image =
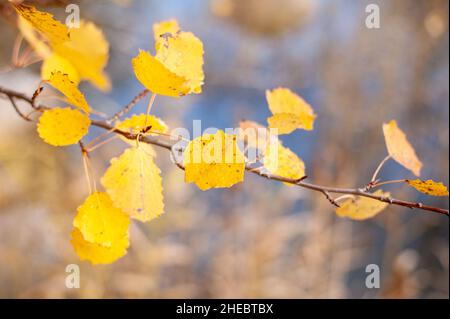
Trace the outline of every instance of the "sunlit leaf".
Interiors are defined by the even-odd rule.
[[[266,97],[269,107],[269,108],[273,115],[268,121],[269,127],[278,129],[278,134],[288,134],[297,129],[312,130],[314,125],[314,121],[316,117],[311,106],[307,103],[299,96],[286,88],[278,88],[271,91],[269,90],[266,91]]]
[[[156,58],[160,61],[170,70],[177,75],[186,79],[189,87],[189,93],[201,93],[204,79],[203,66],[203,55],[204,51],[202,42],[193,34],[189,32],[180,32],[178,33],[164,38],[157,42],[157,51]]]
[[[53,15],[48,13],[39,11],[32,6],[21,4],[16,4],[14,6],[18,14],[32,25],[34,29],[40,32],[49,42],[53,44],[57,44],[62,43],[69,40],[69,31],[67,26],[58,21],[53,18]]]
[[[131,217],[138,220],[145,222],[160,216],[163,212],[164,208],[162,188],[162,181],[159,168],[154,162],[153,157],[145,152],[141,147],[135,147],[125,150],[119,158],[112,159],[109,167],[101,180],[102,184],[111,198],[115,206],[121,209]]]
[[[436,182],[432,180],[423,180],[417,179],[415,180],[407,180],[406,182],[411,186],[420,192],[430,195],[435,196],[448,196],[449,194],[447,187],[442,183],[440,182]]]
[[[187,147],[184,153],[185,177],[185,182],[194,182],[200,189],[205,190],[212,188],[227,188],[244,180],[245,158],[237,144],[237,138],[235,135],[227,134],[220,130],[213,134],[205,134],[192,140]]]
[[[73,246],[75,251],[81,260],[86,260],[90,262],[94,265],[101,264],[109,264],[114,262],[125,255],[127,251],[129,244],[129,239],[128,232],[126,236],[125,236],[113,242],[111,246],[107,247],[94,243],[89,242],[85,240],[82,234],[78,228],[74,228],[72,232],[72,238],[71,242]]]
[[[422,167],[422,163],[418,158],[414,149],[409,142],[406,137],[405,133],[397,126],[397,122],[395,120],[391,120],[388,124],[383,124],[383,131],[388,152],[391,157],[400,164],[411,171],[417,176],[420,176],[420,172]]]
[[[78,72],[74,66],[66,59],[56,54],[52,54],[45,58],[41,68],[41,76],[43,80],[49,80],[53,73],[59,72],[63,74],[67,74],[69,80],[73,82],[75,85],[79,85],[80,80]]]
[[[69,103],[73,105],[78,107],[84,111],[88,113],[90,112],[90,107],[87,102],[83,94],[78,88],[76,84],[70,80],[67,74],[64,74],[58,71],[59,72],[52,73],[49,79],[48,78],[48,83],[65,95]]]
[[[80,28],[74,28],[70,29],[70,40],[63,43],[52,44],[53,50],[59,55],[63,57],[71,63],[78,72],[80,79],[90,81],[98,88],[104,91],[108,91],[111,86],[110,80],[104,71],[109,58],[109,44],[102,31],[94,24],[90,22],[80,21]]]
[[[360,196],[356,196],[355,198],[351,198],[339,203],[340,207],[336,209],[336,214],[340,217],[345,217],[356,220],[363,220],[374,217],[376,215],[386,208],[389,204],[385,202],[379,201],[371,198]],[[376,190],[373,194],[377,196],[388,197],[391,195],[387,191],[386,193],[381,190]]]
[[[89,196],[81,206],[77,210],[77,214],[73,222],[73,226],[80,230],[85,240],[89,242],[108,247],[112,246],[114,242],[119,240],[128,234],[128,228],[130,221],[129,216],[127,215],[121,210],[113,206],[113,204],[110,198],[106,193],[100,192],[95,192]]]
[[[135,74],[137,78],[147,89],[156,94],[164,95],[173,97],[177,97],[185,95],[189,92],[189,87],[184,77],[179,76],[171,71],[160,61],[154,57],[153,57],[147,52],[141,50],[138,56],[132,59],[132,63]]]
[[[303,161],[293,152],[288,148],[283,145],[281,141],[268,143],[266,149],[264,156],[264,166],[270,173],[287,178],[294,179],[299,179],[305,176],[305,166]],[[293,184],[286,183],[286,185],[291,185]]]
[[[38,134],[45,142],[54,146],[64,146],[78,143],[87,133],[91,122],[87,115],[77,110],[68,107],[66,108],[55,108],[44,111],[39,120],[37,127]]]

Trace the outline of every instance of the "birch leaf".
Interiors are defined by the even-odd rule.
[[[212,188],[227,188],[244,180],[245,158],[237,144],[237,139],[235,135],[227,134],[220,130],[213,134],[205,134],[191,141],[188,145],[184,153],[185,179],[186,183],[193,182],[202,190],[206,190]]]
[[[449,194],[447,187],[444,184],[440,182],[436,182],[432,180],[423,180],[417,179],[415,180],[406,180],[407,183],[414,188],[420,192],[430,195],[435,196],[448,196]]]
[[[400,164],[411,171],[417,176],[420,176],[420,172],[422,167],[422,162],[418,158],[414,149],[409,142],[404,132],[397,126],[397,122],[395,120],[391,120],[388,124],[383,124],[383,131],[388,152],[391,157]]]
[[[40,118],[37,126],[37,130],[40,137],[47,143],[54,146],[64,146],[78,143],[87,133],[91,122],[87,115],[71,108],[67,107],[68,108],[55,108],[44,111]]]
[[[149,221],[159,216],[163,213],[164,208],[162,188],[162,181],[159,168],[154,162],[153,157],[145,152],[141,147],[134,147],[125,150],[119,158],[115,158],[111,160],[111,164],[102,178],[101,182],[112,200],[115,206],[121,209],[131,217],[143,222]]]
[[[348,199],[340,203],[340,207],[336,209],[336,214],[340,217],[347,217],[351,219],[358,220],[363,220],[371,218],[375,216],[387,207],[389,204],[385,202],[380,201],[366,197],[361,196],[357,196],[353,199]],[[374,191],[374,195],[386,197],[390,197],[390,194],[381,190]]]
[[[89,196],[86,200],[77,210],[77,214],[73,222],[73,226],[79,229],[85,240],[102,246],[111,247],[115,241],[119,240],[128,234],[128,228],[130,221],[129,217],[121,210],[113,206],[113,204],[110,198],[106,193],[100,192],[95,192]]]
[[[266,91],[266,97],[269,108],[273,115],[272,117],[268,119],[269,128],[277,128],[279,134],[288,134],[296,129],[313,130],[314,122],[316,117],[311,106],[299,96],[286,88],[278,88],[271,91],[269,90]]]

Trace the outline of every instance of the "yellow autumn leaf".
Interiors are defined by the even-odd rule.
[[[168,36],[172,36],[179,32],[180,30],[177,20],[173,19],[163,21],[159,23],[155,23],[153,26],[153,31],[156,49],[157,50],[158,50],[160,46],[162,41]]]
[[[140,51],[139,55],[132,59],[132,63],[135,74],[137,78],[147,89],[156,94],[174,97],[177,97],[185,95],[189,92],[189,86],[188,86],[185,78],[177,75],[170,70],[160,61],[145,51],[141,50]]]
[[[245,158],[237,144],[237,136],[230,134],[226,134],[220,130],[213,134],[205,134],[190,141],[184,153],[185,177],[186,182],[194,182],[200,189],[205,190],[212,188],[226,188],[243,181],[245,168]]]
[[[164,208],[162,188],[162,181],[159,168],[154,162],[153,157],[140,147],[135,147],[125,150],[119,158],[112,159],[109,167],[101,180],[102,184],[116,207],[120,208],[132,218],[145,222],[153,219],[159,216],[163,213]]]
[[[143,135],[159,135],[153,132],[163,133],[167,133],[168,127],[164,121],[156,116],[143,114],[139,114],[123,120],[116,123],[116,128],[122,131],[130,133],[135,134],[141,133],[144,129],[149,128],[149,132],[144,133]],[[151,144],[141,143],[140,147],[141,147],[149,154],[156,157],[156,153]],[[119,136],[122,140],[131,145],[136,145],[136,141],[128,139],[123,136]]]
[[[80,80],[78,72],[74,66],[66,59],[56,54],[52,54],[45,58],[41,68],[41,76],[43,80],[49,80],[53,73],[59,72],[63,74],[67,74],[69,80],[73,82],[76,86],[79,84]]]
[[[293,152],[288,148],[283,145],[281,141],[280,141],[267,144],[266,150],[264,156],[264,168],[273,174],[292,179],[299,179],[305,176],[305,166],[303,161]],[[286,185],[292,186],[292,184],[286,183]]]
[[[299,96],[286,88],[277,88],[271,91],[267,89],[266,93],[266,97],[270,111],[272,112],[273,116],[267,120],[270,128],[277,128],[279,134],[288,134],[297,129],[312,130],[316,116],[311,106]]]
[[[81,260],[86,260],[90,262],[94,265],[101,264],[109,264],[114,262],[125,255],[127,251],[129,244],[129,239],[128,232],[125,236],[114,241],[110,247],[106,247],[98,244],[89,242],[85,240],[82,234],[78,228],[74,228],[72,232],[72,238],[71,243],[73,246],[75,251]]]
[[[78,143],[87,133],[91,122],[87,115],[77,110],[68,107],[66,108],[55,108],[44,111],[39,120],[37,126],[37,130],[40,137],[47,143],[54,146],[64,146]]]
[[[95,192],[89,196],[81,206],[77,210],[77,214],[73,222],[73,226],[79,229],[86,241],[92,243],[107,247],[111,247],[115,241],[119,240],[128,234],[128,228],[130,221],[129,216],[119,209],[113,206],[113,204],[109,196],[103,192]]]
[[[168,127],[165,122],[161,119],[155,116],[151,115],[146,116],[146,114],[138,114],[140,115],[135,114],[129,118],[127,118],[122,121],[118,121],[115,127],[122,131],[128,132],[133,134],[137,134],[141,132],[145,129],[147,129],[151,132],[146,133],[152,135],[157,135],[157,133],[152,133],[152,132],[167,133]]]
[[[41,39],[41,35],[37,32],[29,22],[20,16],[18,16],[17,22],[17,26],[21,34],[31,47],[38,56],[44,59],[51,55],[51,50],[49,46]]]
[[[336,209],[336,214],[340,217],[347,217],[351,219],[358,220],[363,220],[374,217],[376,215],[386,208],[389,204],[388,203],[379,201],[371,198],[361,196],[357,196],[354,198],[348,199],[339,204],[341,206]],[[379,196],[385,197],[389,197],[390,193],[377,190],[372,194]]]
[[[267,119],[268,124],[269,128],[278,129],[278,134],[288,134],[292,132],[298,128],[302,128],[306,130],[313,130],[313,124],[315,116],[310,114],[303,114],[303,116],[297,116],[292,113],[277,113]]]
[[[111,87],[110,79],[104,71],[109,58],[109,44],[102,31],[94,24],[90,22],[80,21],[80,28],[74,28],[70,29],[70,40],[63,43],[52,44],[53,51],[67,60],[75,67],[79,75],[80,79],[89,81],[101,90],[108,91]]]
[[[397,122],[394,120],[392,120],[388,123],[383,124],[383,131],[388,152],[391,157],[400,164],[411,171],[417,176],[420,176],[420,172],[422,167],[422,163],[418,158],[414,149],[409,142],[404,132],[397,126]]]
[[[48,79],[48,83],[61,92],[67,98],[68,102],[73,105],[78,107],[87,113],[91,112],[90,111],[90,107],[87,102],[82,92],[78,88],[76,84],[70,80],[67,74],[64,74],[59,71],[51,74],[50,78]]]
[[[186,79],[189,87],[189,93],[201,93],[204,79],[203,64],[203,57],[204,51],[202,42],[193,34],[190,32],[178,32],[178,33],[161,38],[156,44],[157,53],[155,57],[160,61],[171,71],[177,75]]]
[[[442,183],[440,182],[436,182],[432,180],[423,180],[417,179],[415,180],[406,180],[407,183],[414,188],[420,192],[430,195],[435,196],[448,196],[449,194],[447,187]]]
[[[45,12],[41,12],[32,6],[21,4],[13,4],[14,7],[19,15],[30,23],[34,29],[40,32],[49,42],[53,44],[57,44],[62,43],[69,40],[69,31],[67,26],[58,21],[53,18],[53,15]]]

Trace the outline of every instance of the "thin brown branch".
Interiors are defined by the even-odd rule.
[[[366,191],[368,191],[372,188],[374,187],[374,186],[377,182],[377,177],[381,170],[384,165],[391,157],[390,155],[387,155],[380,163],[376,169],[371,179],[371,180],[366,187]]]
[[[29,117],[21,112],[14,99],[15,98],[8,95],[8,98],[14,109],[18,115],[26,121],[32,121]]]
[[[111,123],[117,120],[121,117],[128,113],[132,108],[150,92],[150,91],[146,89],[142,91],[129,102],[126,106],[116,113],[105,122],[110,123]]]
[[[331,193],[335,194],[359,196],[370,198],[390,204],[406,207],[412,209],[414,208],[426,211],[438,213],[449,217],[449,210],[427,205],[419,202],[412,202],[373,194],[365,189],[343,188],[323,186],[310,183],[304,181],[305,177],[298,179],[287,178],[282,176],[267,173],[260,169],[256,169],[246,165],[246,170],[263,178],[291,184],[324,194],[327,199],[334,205],[338,205],[337,201],[330,196]],[[136,134],[119,130],[113,126],[108,121],[92,120],[92,125],[121,135],[128,139],[150,144],[169,150],[174,158],[174,162],[180,169],[184,169],[183,163],[179,163],[175,160],[174,151],[181,151],[179,150],[174,150],[174,144],[167,141],[163,140],[158,136],[146,136],[140,133]],[[14,97],[29,103],[30,105],[38,110],[43,110],[47,107],[41,106],[33,106],[31,99],[20,93],[5,89],[0,87],[0,93],[8,97]],[[388,160],[385,158],[379,166],[384,162]]]

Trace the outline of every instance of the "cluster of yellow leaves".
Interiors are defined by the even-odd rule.
[[[90,22],[80,21],[80,28],[74,28],[70,29],[65,25],[53,18],[51,14],[39,11],[34,7],[22,4],[16,4],[14,7],[19,15],[18,22],[19,29],[24,37],[35,51],[44,61],[41,71],[41,74],[44,80],[49,79],[51,73],[58,71],[68,75],[69,79],[77,85],[80,80],[88,80],[98,88],[105,91],[109,90],[111,85],[108,76],[104,73],[104,69],[107,63],[109,55],[109,44],[100,29]]]
[[[78,29],[69,29],[50,14],[38,11],[33,6],[15,4],[19,29],[38,55],[44,59],[41,71],[43,79],[64,95],[68,103],[76,108],[56,108],[45,110],[39,120],[37,128],[40,137],[49,144],[59,146],[74,144],[80,141],[87,133],[91,122],[89,116],[91,109],[78,85],[81,80],[88,80],[102,90],[110,89],[110,81],[104,70],[108,60],[109,45],[102,32],[94,24],[83,21]],[[112,160],[101,181],[106,192],[93,192],[78,209],[73,224],[72,243],[75,250],[82,260],[87,260],[94,264],[105,264],[110,263],[125,255],[129,244],[129,230],[130,218],[145,222],[158,217],[164,212],[161,172],[154,160],[155,154],[153,147],[123,138],[126,142],[134,145]],[[139,81],[149,90],[155,94],[177,97],[193,93],[201,93],[204,81],[203,64],[203,44],[193,33],[181,31],[176,20],[167,20],[153,26],[156,53],[154,57],[148,52],[141,50],[132,61],[134,72]],[[248,145],[261,151],[263,168],[271,174],[295,180],[305,177],[305,166],[303,161],[280,141],[269,129],[277,129],[279,134],[288,134],[297,129],[313,130],[316,116],[311,106],[299,96],[285,87],[266,91],[266,98],[272,116],[267,119],[268,128],[250,120],[241,122],[239,138],[246,141]],[[243,181],[247,158],[238,146],[237,136],[220,130],[213,134],[205,134],[189,142],[184,153],[185,181],[195,183],[201,190],[230,187]],[[389,156],[419,177],[422,165],[410,143],[395,121],[382,125]],[[387,207],[387,203],[360,195],[342,202],[336,212],[338,216],[361,220],[373,217]],[[166,134],[169,128],[162,120],[152,115],[140,114],[115,123],[116,129],[135,135],[151,135]],[[431,180],[423,181],[418,179],[405,181],[420,192],[436,196],[448,196],[448,189],[442,184]],[[251,140],[241,131],[252,128],[256,133]],[[373,195],[387,198],[391,195],[378,189]]]
[[[45,111],[39,121],[38,128],[39,135],[49,144],[59,146],[74,144],[78,142],[87,132],[90,122],[88,115],[91,109],[84,96],[77,87],[81,80],[88,80],[102,90],[108,90],[110,86],[109,77],[103,72],[109,58],[109,45],[101,30],[92,23],[83,21],[80,22],[80,27],[70,29],[48,13],[39,11],[35,7],[22,4],[12,4],[18,14],[17,24],[21,33],[40,58],[44,61],[41,68],[41,77],[64,95],[68,103],[82,110],[85,114],[65,108]]]
[[[389,156],[406,168],[413,172],[415,175],[419,176],[422,167],[422,163],[418,158],[414,149],[409,142],[405,134],[397,125],[396,120],[392,120],[388,123],[383,125],[383,131]],[[340,205],[336,212],[338,216],[361,220],[373,217],[385,208],[389,204],[366,197],[359,196],[354,199],[347,200]],[[423,193],[434,196],[448,196],[449,192],[444,184],[430,180],[423,180],[418,179],[414,180],[405,180],[410,186]],[[372,194],[384,197],[390,197],[389,193],[384,193],[381,189]]]
[[[180,31],[178,24],[175,20],[169,20],[154,25],[153,29],[155,41],[156,55],[152,56],[149,52],[141,50],[138,55],[132,61],[133,69],[138,80],[149,90],[155,94],[177,97],[192,93],[201,93],[201,89],[204,80],[203,65],[203,44],[197,37],[190,32]]]
[[[371,198],[360,196],[356,196],[355,198],[351,198],[344,201],[340,203],[340,207],[336,209],[336,214],[340,217],[345,217],[356,220],[363,220],[374,217],[376,215],[386,208],[389,204],[385,202],[379,201]],[[373,194],[377,196],[388,197],[391,195],[380,190],[376,190]]]
[[[432,180],[423,180],[417,179],[415,180],[406,180],[407,183],[414,188],[420,192],[430,195],[435,196],[448,196],[449,194],[447,187],[444,184],[440,182],[436,182]]]
[[[238,146],[236,135],[230,134],[225,134],[221,129],[214,134],[205,134],[190,141],[184,153],[185,177],[186,182],[194,182],[200,189],[205,190],[212,188],[221,188],[230,187],[244,180],[245,158]]]
[[[78,143],[87,133],[91,122],[88,115],[91,110],[89,105],[86,101],[84,96],[73,82],[69,79],[67,75],[60,72],[51,73],[48,83],[63,93],[69,103],[83,111],[83,113],[78,110],[69,108],[55,108],[44,111],[39,120],[37,128],[40,137],[46,142],[54,146],[64,146]]]
[[[292,132],[296,129],[313,130],[314,122],[316,116],[311,106],[299,96],[286,88],[278,88],[271,91],[269,90],[266,91],[266,97],[270,111],[274,115],[267,120],[270,128],[278,128],[278,134],[288,134]]]
[[[114,206],[110,198],[106,193],[100,192],[93,192],[77,210],[77,214],[73,222],[74,228],[72,232],[72,244],[76,252],[79,256],[81,260],[87,260],[94,264],[107,264],[112,262],[125,255],[129,244],[129,233],[128,229],[130,222],[129,217],[122,211]]]

